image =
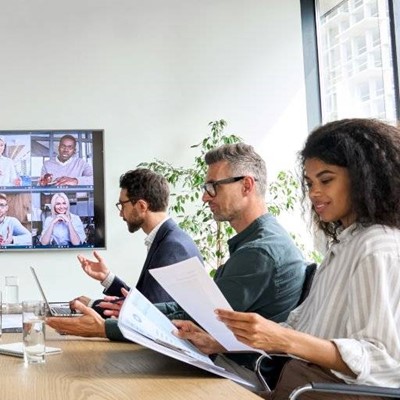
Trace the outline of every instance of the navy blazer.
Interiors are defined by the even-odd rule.
[[[149,250],[136,286],[139,291],[153,303],[160,303],[174,301],[163,288],[158,283],[149,272],[150,269],[158,268],[179,262],[190,258],[196,256],[203,261],[199,251],[191,237],[185,232],[170,218],[163,223],[159,229]],[[103,291],[104,294],[114,296],[121,296],[121,288],[130,289],[124,282],[117,277],[115,277],[111,285],[108,289]],[[102,315],[102,310],[95,306],[100,300],[96,300],[92,307]]]

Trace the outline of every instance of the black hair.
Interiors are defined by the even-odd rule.
[[[73,141],[76,148],[77,139],[73,136],[69,134],[64,134],[66,135],[63,135],[60,139],[59,143],[61,144],[61,143],[64,139],[68,139]]]
[[[304,176],[304,164],[307,159],[316,158],[326,163],[346,168],[350,179],[350,197],[353,210],[356,216],[356,221],[364,226],[375,224],[380,224],[392,227],[400,228],[400,130],[393,126],[374,119],[344,119],[328,123],[316,129],[308,136],[304,148],[299,154],[299,160],[301,165],[303,202],[307,195],[307,188]],[[330,237],[336,240],[338,231],[341,226],[340,220],[327,223],[319,220],[318,215],[312,210],[314,222]]]
[[[127,195],[131,201],[145,200],[149,206],[149,210],[155,212],[166,211],[168,206],[169,196],[169,189],[167,181],[164,177],[148,169],[142,168],[128,171],[120,177],[120,189],[127,189]]]

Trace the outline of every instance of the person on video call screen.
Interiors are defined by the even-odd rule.
[[[70,210],[70,201],[65,193],[55,193],[51,200],[51,215],[47,217],[44,223],[43,231],[39,242],[44,245],[71,246],[69,245],[77,246],[83,244],[86,240],[86,235],[83,224],[79,216],[71,213]]]
[[[45,186],[49,185],[62,186],[89,185],[93,185],[93,167],[85,160],[76,156],[76,148],[77,142],[74,136],[68,134],[61,137],[58,148],[58,154],[55,158],[45,161],[41,170],[41,177],[39,183],[40,186]]]
[[[22,225],[20,221],[17,218],[7,215],[9,208],[8,199],[6,194],[0,193],[0,246],[23,245],[32,245],[32,237],[30,231]]]

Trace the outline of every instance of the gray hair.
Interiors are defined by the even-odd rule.
[[[266,193],[267,177],[266,164],[259,154],[257,154],[252,146],[242,143],[238,143],[234,144],[226,144],[214,149],[213,149],[206,153],[205,158],[206,165],[210,165],[222,161],[228,161],[232,174],[239,176],[244,175],[253,177],[257,180],[256,185],[257,191],[260,196],[264,197]]]

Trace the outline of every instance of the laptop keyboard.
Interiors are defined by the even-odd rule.
[[[66,307],[51,307],[51,310],[53,314],[62,315],[70,315],[75,313],[70,309]]]

